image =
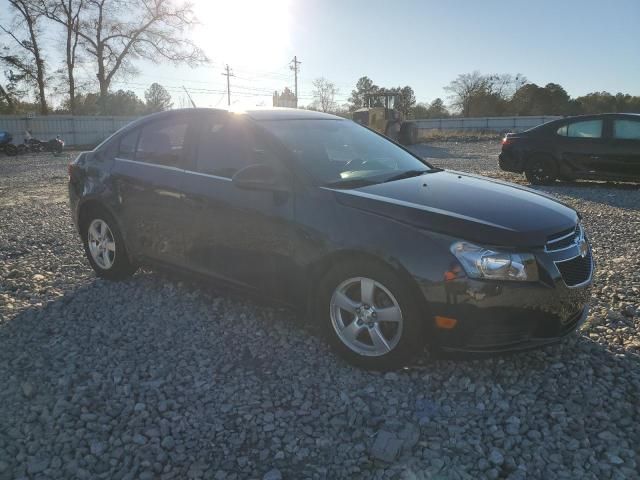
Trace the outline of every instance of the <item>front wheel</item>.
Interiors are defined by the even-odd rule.
[[[423,340],[419,304],[400,277],[391,269],[374,263],[359,262],[335,267],[325,276],[321,283],[316,312],[331,345],[336,352],[352,364],[369,369],[384,370],[397,368],[407,364],[423,345]]]
[[[129,259],[122,236],[115,220],[105,209],[95,209],[89,212],[82,224],[82,237],[86,255],[93,269],[98,276],[111,280],[121,280],[130,276],[138,269]]]
[[[542,156],[536,156],[527,162],[525,172],[525,176],[530,183],[534,185],[548,185],[553,183],[557,177],[557,169],[553,160]]]

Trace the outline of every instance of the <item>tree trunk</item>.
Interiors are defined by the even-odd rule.
[[[76,110],[75,101],[75,91],[74,68],[75,61],[73,49],[73,20],[70,16],[70,11],[67,12],[67,28],[66,51],[66,59],[68,75],[69,103],[70,112],[73,116]]]
[[[35,29],[34,18],[28,13],[25,18],[28,28],[32,45],[32,50],[36,66],[38,93],[40,108],[40,112],[43,116],[48,114],[48,106],[46,100],[45,70],[44,61],[41,57]],[[25,11],[29,11],[25,7]]]
[[[107,98],[109,90],[109,81],[105,74],[104,64],[102,60],[101,51],[98,57],[98,71],[97,75],[99,83],[100,94],[99,101],[99,108],[100,114],[104,115],[106,111],[106,106]]]

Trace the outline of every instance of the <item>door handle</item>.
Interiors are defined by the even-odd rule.
[[[588,157],[592,160],[600,160],[600,157],[599,156],[591,155],[593,156]]]

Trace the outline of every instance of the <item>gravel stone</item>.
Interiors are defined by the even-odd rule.
[[[501,452],[498,452],[500,451],[493,449],[495,450],[492,450],[489,456],[489,460],[492,464],[500,466],[504,463],[504,457]]]
[[[398,455],[403,445],[402,440],[392,433],[387,431],[381,430],[377,434],[370,451],[370,456],[375,459],[390,463],[393,462]]]
[[[331,354],[315,325],[304,321],[303,314],[207,282],[145,269],[121,283],[98,280],[90,269],[68,210],[66,166],[73,154],[57,158],[43,154],[0,158],[0,432],[0,479],[29,478],[145,478],[264,478],[273,471],[277,478],[454,478],[559,478],[610,479],[637,478],[640,413],[640,190],[637,184],[577,181],[535,188],[579,209],[592,244],[596,268],[590,314],[582,327],[559,344],[506,357],[473,358],[466,361],[425,356],[401,371],[379,374],[353,368]],[[523,178],[497,169],[498,142],[440,142],[411,147],[437,166],[485,175],[527,186]]]
[[[269,471],[263,476],[263,480],[282,480],[283,477],[281,471],[276,468]]]

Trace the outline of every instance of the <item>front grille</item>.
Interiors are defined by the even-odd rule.
[[[590,249],[584,257],[578,256],[569,260],[556,262],[556,265],[566,285],[570,287],[579,285],[586,282],[591,278],[592,270],[592,262],[591,253]]]
[[[581,235],[581,228],[579,223],[573,229],[569,229],[549,237],[546,244],[546,251],[556,251],[564,249],[574,245]]]

